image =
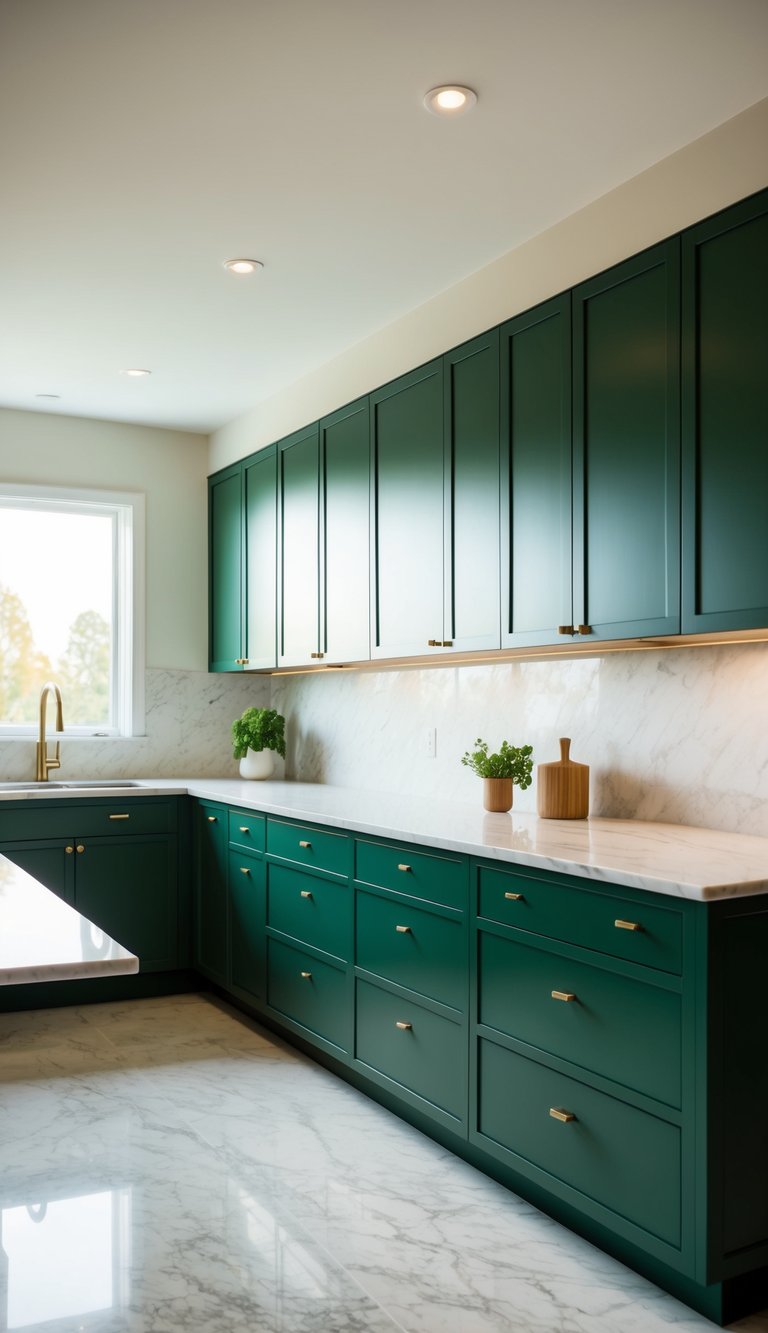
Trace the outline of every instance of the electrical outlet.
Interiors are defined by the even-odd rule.
[[[426,757],[436,758],[436,727],[428,727],[425,733],[425,751]]]

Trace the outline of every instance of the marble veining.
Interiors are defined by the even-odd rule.
[[[713,1325],[561,1226],[220,1002],[192,996],[0,1016],[0,1328],[16,1333],[328,1333],[706,1333]],[[732,1326],[741,1333],[768,1333],[767,1311]]]

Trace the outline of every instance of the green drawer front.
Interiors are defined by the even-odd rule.
[[[230,978],[232,985],[256,998],[262,998],[264,991],[266,865],[260,857],[237,848],[228,850],[229,923],[230,931]]]
[[[347,885],[306,875],[292,868],[271,863],[268,868],[267,922],[269,926],[346,961],[350,958],[352,929],[352,889]]]
[[[681,1106],[681,996],[654,985],[620,976],[604,968],[570,960],[531,944],[481,933],[479,937],[479,1022],[673,1106]],[[574,996],[573,1000],[553,997],[553,991],[558,996]]]
[[[680,1129],[493,1043],[482,1040],[479,1049],[479,1095],[478,1132],[586,1196],[584,1211],[593,1216],[590,1199],[671,1245],[679,1247],[681,1235]],[[566,1124],[550,1116],[550,1107],[576,1117]]]
[[[0,841],[21,841],[62,837],[84,838],[88,836],[99,836],[174,832],[176,825],[176,812],[174,802],[131,798],[124,799],[116,798],[101,805],[80,806],[74,803],[50,806],[31,801],[26,809],[0,812]]]
[[[479,874],[479,914],[485,918],[569,942],[617,957],[677,974],[682,971],[682,915],[679,911],[627,900],[617,896],[599,895],[580,888],[566,886],[496,869],[481,868]]]
[[[467,863],[464,859],[421,853],[408,846],[389,846],[358,840],[356,844],[356,878],[360,881],[408,894],[466,911],[467,899]]]
[[[312,827],[306,827],[295,824],[280,822],[270,819],[267,825],[267,851],[276,856],[304,865],[309,868],[318,868],[345,876],[350,874],[350,840],[347,835],[331,833]]]
[[[345,973],[275,939],[268,939],[268,1002],[272,1008],[342,1049],[346,1049],[346,1033],[348,1029],[348,1007],[346,977]]]
[[[468,994],[468,962],[464,919],[442,917],[409,903],[381,897],[359,890],[357,896],[356,939],[356,963],[363,968],[466,1013]]]
[[[410,999],[401,998],[361,979],[356,980],[356,1058],[457,1119],[464,1119],[466,1097],[463,1071],[466,1064],[466,1039],[463,1027],[422,1007]],[[398,1023],[410,1025],[399,1029]]]
[[[252,814],[234,810],[229,810],[229,843],[252,851],[263,852],[265,847],[265,829],[266,821],[264,816]]]

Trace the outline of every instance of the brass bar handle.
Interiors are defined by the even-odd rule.
[[[615,928],[638,932],[640,932],[644,929],[640,923],[620,919],[616,919],[614,923]]]
[[[307,980],[312,978],[312,973],[309,971],[301,971],[300,974],[301,978]]]
[[[247,867],[240,867],[240,871],[243,875],[249,876],[251,872],[249,868]]]
[[[442,646],[442,642],[435,639],[428,639],[427,646],[431,647]]]
[[[551,997],[555,1000],[566,1002],[573,1002],[577,1000],[577,997],[575,993],[564,992],[556,990],[551,990]]]
[[[396,925],[395,929],[397,933],[405,934],[412,933],[412,928],[408,925]]]
[[[300,890],[300,896],[304,899],[311,900],[313,896],[311,891],[305,890]]]
[[[407,873],[411,872],[411,864],[399,863],[397,866],[398,871]]]
[[[559,635],[573,635],[574,631],[574,627],[571,625],[561,625],[557,627],[557,631]]]
[[[549,1108],[549,1116],[562,1123],[567,1123],[575,1121],[577,1118],[574,1113],[568,1112],[561,1108]]]
[[[240,665],[247,665],[250,659],[244,658],[235,659],[235,664]]]
[[[120,814],[111,814],[107,817],[112,821],[121,820],[128,820],[131,816],[127,813],[122,813]]]
[[[65,852],[68,854],[72,854],[74,851],[74,846],[72,845],[66,845],[65,848]]]
[[[588,625],[580,624],[577,628],[578,634],[583,636],[588,635],[592,633],[592,628]]]
[[[396,1021],[395,1025],[397,1029],[403,1031],[407,1031],[412,1030],[412,1023],[400,1021]]]
[[[250,835],[250,830],[248,826],[239,826],[239,830],[242,834],[246,835]]]
[[[300,848],[307,849],[311,849],[311,842],[306,840],[300,840],[298,844]]]
[[[218,822],[218,817],[209,815],[208,817],[207,815],[207,821],[211,823],[212,823]]]
[[[442,646],[446,648],[449,648],[453,646],[453,641],[442,641],[441,647]]]
[[[310,659],[324,659],[324,653],[322,652],[310,652]]]
[[[506,900],[515,901],[524,901],[524,896],[522,893],[510,892],[505,892],[504,896]]]
[[[76,852],[81,855],[85,850],[85,846],[81,843],[76,845]]]

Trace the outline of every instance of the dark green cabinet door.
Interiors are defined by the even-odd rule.
[[[372,517],[373,543],[371,657],[382,658],[442,652],[443,630],[444,492],[443,364],[441,358],[405,376],[371,395],[372,470],[373,474]]]
[[[573,289],[574,417],[574,622],[598,639],[679,634],[679,241],[676,237]]]
[[[195,886],[194,964],[207,976],[222,985],[226,985],[228,972],[227,887],[227,810],[202,804],[197,807]]]
[[[319,651],[319,508],[320,480],[318,424],[314,425],[283,440],[278,447],[280,487],[278,533],[279,569],[279,629],[278,666],[307,665]]]
[[[74,838],[68,841],[63,840],[31,842],[20,844],[0,844],[0,852],[69,904],[74,906],[75,890],[75,856]]]
[[[768,192],[764,192],[683,233],[683,438],[684,460],[683,521],[683,633],[761,628],[768,625],[768,523],[765,518],[768,489]]]
[[[445,597],[443,639],[464,650],[495,649],[500,646],[499,593],[499,339],[496,329],[447,354],[444,360],[445,481]]]
[[[275,448],[269,448],[246,460],[243,466],[243,494],[245,537],[245,556],[246,616],[244,642],[248,668],[269,668],[277,666],[277,458]]]
[[[229,853],[229,920],[230,942],[230,983],[233,988],[257,999],[263,998],[265,990],[265,864],[260,858],[232,848]]]
[[[83,851],[76,853],[75,909],[140,958],[141,972],[170,970],[178,966],[178,919],[177,846],[175,837],[167,835],[91,838],[82,843]]]
[[[243,647],[242,631],[243,615],[243,582],[242,469],[239,463],[209,479],[209,662],[211,671],[236,671],[242,669]]]
[[[571,300],[568,292],[501,326],[501,514],[502,518],[501,633],[503,647],[563,643],[557,628],[572,625],[571,458]]]
[[[370,639],[370,486],[369,405],[366,397],[320,421],[320,439],[323,479],[321,558],[321,650],[326,660],[336,662],[365,660],[369,657]]]

